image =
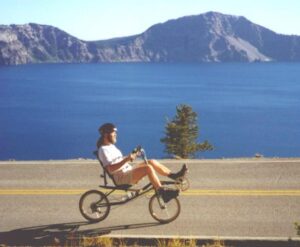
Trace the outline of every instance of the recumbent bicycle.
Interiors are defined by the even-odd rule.
[[[179,216],[181,209],[180,202],[177,197],[172,198],[166,202],[156,193],[154,188],[150,182],[142,188],[131,188],[132,185],[116,185],[113,178],[106,170],[98,156],[98,152],[94,150],[94,153],[100,163],[104,173],[100,175],[104,180],[104,185],[98,185],[103,190],[89,190],[82,195],[79,202],[79,208],[81,213],[84,218],[93,223],[103,221],[110,214],[111,207],[128,203],[144,195],[152,193],[153,194],[150,198],[149,203],[149,211],[151,216],[160,223],[168,223],[175,220]],[[174,187],[180,191],[186,191],[189,187],[189,181],[186,176],[185,176],[173,181],[161,181],[161,184],[166,187]],[[127,193],[128,196],[124,199],[124,197],[120,200],[115,201],[110,199],[111,197],[116,191]],[[137,152],[147,165],[148,161],[145,150],[139,146],[132,151]],[[108,185],[107,177],[108,175],[115,185],[115,186]]]

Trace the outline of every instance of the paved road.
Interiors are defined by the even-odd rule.
[[[78,209],[78,202],[81,194],[88,189],[96,188],[100,180],[98,162],[91,160],[16,162],[0,162],[0,172],[1,176],[0,185],[0,239],[11,239],[16,236],[24,243],[32,243],[41,239],[45,239],[68,235],[72,232],[89,236],[109,233],[119,235],[170,235],[244,237],[296,237],[297,233],[294,227],[294,221],[300,222],[300,159],[250,159],[236,160],[194,160],[186,162],[190,169],[189,177],[191,184],[190,190],[180,196],[182,211],[178,219],[168,225],[159,225],[151,217],[148,211],[148,199],[144,197],[126,205],[113,209],[105,221],[95,224],[88,224],[81,216]],[[174,161],[166,160],[162,161],[174,170],[179,169],[182,161]],[[6,243],[17,243],[7,241]]]

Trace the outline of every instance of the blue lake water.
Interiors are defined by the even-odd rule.
[[[179,104],[189,104],[197,112],[200,131],[199,141],[208,140],[215,146],[215,151],[199,153],[199,157],[208,158],[235,157],[252,157],[257,153],[270,157],[300,157],[300,63],[209,64],[129,64],[49,64],[0,67],[0,160],[14,159],[21,160],[84,158],[91,158],[98,135],[98,126],[105,122],[113,122],[119,127],[118,145],[124,153],[130,152],[138,143],[144,146],[149,157],[160,158],[165,157],[164,148],[160,141],[164,134],[166,119],[172,119]]]

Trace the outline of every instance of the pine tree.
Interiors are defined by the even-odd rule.
[[[165,133],[165,137],[161,139],[161,142],[165,143],[165,153],[172,154],[178,156],[182,158],[188,158],[195,157],[195,153],[199,151],[204,151],[211,150],[214,148],[207,140],[202,143],[197,143],[198,136],[198,132],[197,115],[190,106],[182,104],[176,107],[176,115],[173,120],[167,122],[166,127]]]

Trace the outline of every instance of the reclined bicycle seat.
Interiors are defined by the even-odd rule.
[[[109,186],[108,185],[107,178],[107,174],[111,180],[112,180],[114,185],[119,189],[126,190],[133,186],[130,184],[126,184],[118,185],[116,184],[114,179],[112,175],[108,173],[102,162],[98,156],[98,152],[96,149],[93,153],[97,158],[97,159],[99,162],[103,170],[103,174],[100,174],[100,177],[104,178],[104,186],[108,188]]]

